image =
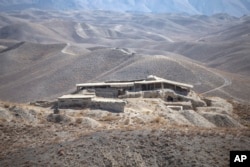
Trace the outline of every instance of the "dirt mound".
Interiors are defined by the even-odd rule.
[[[47,116],[47,120],[48,122],[59,123],[68,123],[72,121],[68,116],[60,114],[52,114],[54,113],[50,114]]]
[[[192,110],[187,110],[179,112],[190,122],[195,126],[202,127],[216,127],[216,125],[212,122],[210,122],[205,118],[203,116]]]
[[[10,110],[8,110],[4,108],[0,107],[0,120],[3,121],[8,121],[12,120],[12,116],[9,111]]]
[[[224,106],[231,106],[231,107],[225,108],[211,106],[209,107],[199,107],[197,111],[191,110],[184,110],[178,111],[168,108],[166,104],[162,100],[158,99],[143,99],[145,100],[137,99],[127,99],[128,103],[127,108],[125,111],[126,114],[124,120],[130,120],[134,117],[141,120],[136,123],[141,124],[151,122],[150,119],[156,118],[159,120],[164,120],[165,124],[170,124],[185,125],[199,127],[205,127],[209,128],[218,127],[243,127],[238,121],[236,121],[232,115],[227,113],[231,113],[232,108],[232,105],[224,100]],[[216,106],[222,99],[218,98],[213,98],[213,104]]]
[[[101,127],[101,126],[100,122],[97,121],[91,118],[85,117],[78,117],[80,118],[76,118],[75,121],[78,125],[79,124],[83,125],[84,128],[96,128]]]
[[[201,113],[201,115],[205,117],[208,120],[218,127],[242,127],[242,125],[231,117],[228,116],[228,115],[216,113],[211,112],[209,113],[205,112],[207,113]]]
[[[12,121],[22,123],[30,123],[35,124],[39,121],[37,111],[36,111],[32,109],[26,108],[21,107],[23,106],[19,106],[13,105],[15,106],[9,106],[7,103],[4,107],[0,107],[0,118],[2,121],[6,121],[8,122]]]
[[[0,166],[21,166],[19,165],[37,166],[41,165],[48,166],[64,166],[93,166],[101,164],[110,165],[146,166],[148,164],[152,166],[226,166],[229,161],[228,154],[230,150],[237,149],[241,150],[250,148],[249,137],[249,129],[243,127],[226,112],[224,114],[213,111],[197,111],[189,110],[177,111],[167,108],[166,104],[160,99],[127,99],[127,107],[123,113],[114,113],[102,110],[80,109],[76,110],[70,109],[60,109],[60,114],[52,114],[52,110],[48,108],[36,107],[28,105],[21,105],[5,103],[0,103]],[[38,123],[33,123],[36,119]]]

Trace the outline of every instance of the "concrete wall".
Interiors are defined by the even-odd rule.
[[[98,109],[108,110],[108,111],[120,113],[120,112],[124,112],[124,110],[126,103],[125,101],[104,101],[92,100],[91,104],[91,108]]]
[[[127,91],[126,90],[125,95],[120,95],[119,98],[138,98],[143,96],[143,93],[141,91],[137,92],[133,92]]]
[[[164,104],[167,106],[182,106],[184,110],[192,110],[193,109],[192,104],[190,101],[188,102],[165,102]]]
[[[125,109],[126,102],[121,100],[106,100],[88,99],[59,99],[58,102],[58,107],[61,108],[78,108],[76,107],[82,108],[86,108],[101,109],[119,113],[120,112],[124,112],[124,107]]]
[[[96,88],[95,91],[96,96],[99,97],[113,98],[117,98],[118,96],[118,90],[114,88]]]
[[[59,99],[58,102],[58,107],[61,108],[72,108],[76,107],[85,108],[89,106],[91,102],[91,101],[90,97],[89,99]]]
[[[156,90],[154,91],[143,91],[143,97],[146,98],[160,98],[164,97],[163,92],[164,91],[158,90],[159,91]]]

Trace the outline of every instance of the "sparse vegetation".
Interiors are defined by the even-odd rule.
[[[237,128],[205,128],[194,126],[183,125],[176,123],[167,122],[165,117],[159,116],[161,110],[152,112],[145,113],[151,109],[158,110],[159,102],[154,102],[149,105],[151,108],[145,108],[145,102],[139,100],[136,102],[138,111],[133,109],[134,103],[128,100],[131,109],[119,114],[102,111],[86,110],[84,116],[92,114],[91,118],[83,117],[80,112],[72,113],[72,110],[67,111],[66,109],[61,113],[65,117],[60,117],[60,124],[47,121],[45,115],[50,115],[50,119],[54,118],[53,110],[45,111],[48,109],[34,108],[26,105],[16,105],[15,108],[6,108],[9,110],[17,109],[24,112],[38,113],[35,115],[41,115],[36,119],[41,119],[37,125],[27,121],[16,121],[18,118],[13,117],[11,122],[1,119],[0,122],[0,129],[1,133],[0,138],[1,142],[0,147],[1,151],[0,156],[1,157],[0,164],[2,166],[9,164],[15,165],[16,164],[27,164],[28,157],[32,156],[33,160],[39,162],[39,165],[52,165],[56,164],[61,165],[66,164],[70,166],[84,161],[87,166],[97,163],[104,163],[108,157],[113,160],[113,163],[134,165],[135,161],[141,164],[149,164],[157,165],[152,157],[159,157],[159,163],[164,166],[173,163],[169,159],[170,156],[174,163],[177,158],[180,164],[199,165],[209,164],[226,165],[228,160],[226,152],[230,151],[232,148],[242,149],[250,146],[249,139],[250,131],[244,128],[244,132]],[[207,147],[207,142],[217,148]],[[67,113],[73,118],[67,120]],[[191,152],[199,152],[199,154],[191,154]],[[168,162],[160,159],[168,158]],[[46,157],[54,157],[58,158],[47,159]],[[216,155],[221,155],[219,161]],[[95,120],[101,121],[102,125]],[[185,156],[180,159],[179,155]],[[29,117],[24,117],[24,119],[29,119]],[[90,156],[94,158],[85,158]],[[66,159],[72,159],[70,162]],[[163,112],[167,112],[166,108]],[[2,106],[4,109],[4,102]],[[153,119],[146,119],[153,117]],[[105,152],[106,149],[110,151]]]
[[[159,116],[158,116],[152,120],[151,123],[154,123],[161,124],[165,122],[165,119]]]
[[[250,74],[248,66],[249,56],[248,38],[244,35],[248,34],[248,17],[244,18],[242,22],[232,17],[222,21],[217,16],[206,18],[167,15],[162,18],[153,15],[142,22],[138,15],[128,14],[132,16],[122,15],[118,16],[119,24],[114,20],[113,13],[98,12],[94,15],[87,12],[63,13],[59,14],[52,11],[43,13],[44,17],[34,11],[26,11],[26,17],[10,13],[1,16],[1,24],[0,49],[5,48],[0,54],[1,78],[0,85],[6,85],[0,88],[0,99],[21,102],[28,102],[41,99],[57,97],[72,89],[72,85],[85,81],[124,80],[143,78],[148,75],[153,74],[171,80],[194,84],[196,91],[203,92],[219,87],[224,84],[225,78],[234,81],[221,91],[217,90],[211,94],[231,98],[231,95],[249,102],[250,83],[249,79],[241,79]],[[226,73],[208,68],[185,57],[198,61],[234,74]],[[105,26],[99,22],[100,15],[105,23]],[[123,19],[125,23],[123,28],[119,27]],[[18,24],[14,24],[15,21],[6,21],[10,19],[18,20]],[[241,35],[234,35],[239,29]],[[186,22],[192,22],[187,27]],[[235,25],[234,29],[228,25]],[[210,37],[206,34],[215,34]],[[201,30],[192,31],[197,28]],[[56,16],[56,20],[51,16]],[[131,29],[135,31],[126,31]]]
[[[83,118],[76,118],[75,122],[78,124],[81,124],[83,122]]]
[[[4,104],[4,108],[9,108],[11,106],[8,104]]]
[[[121,117],[111,113],[106,114],[108,115],[103,116],[100,120],[101,121],[113,121],[121,119],[119,118]]]
[[[54,99],[61,95],[76,90],[70,90],[76,83],[112,80],[126,80],[139,79],[151,74],[171,80],[192,84],[199,95],[219,96],[246,102],[250,102],[249,57],[249,17],[236,18],[223,15],[207,16],[198,16],[158,14],[117,13],[102,11],[88,12],[60,12],[50,11],[46,12],[33,10],[19,12],[0,13],[0,98],[11,102],[0,102],[0,166],[181,166],[228,166],[229,150],[250,150],[250,129],[249,104],[231,102],[233,107],[223,100],[210,98],[215,101],[206,100],[207,107],[176,111],[168,108],[166,103],[160,99],[150,99],[136,98],[140,93],[126,100],[127,104],[124,113],[114,113],[97,109],[62,109],[58,112],[53,113],[56,102],[47,102],[46,99]],[[33,105],[13,103],[12,102],[29,102]],[[41,99],[46,101],[35,101]]]
[[[231,101],[231,102],[233,105],[233,113],[237,115],[239,121],[245,126],[249,128],[250,128],[250,105],[248,104],[243,104],[236,102]]]

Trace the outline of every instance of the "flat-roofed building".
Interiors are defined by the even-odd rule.
[[[154,76],[150,75],[145,79],[141,80],[127,81],[112,81],[96,83],[88,83],[78,84],[76,85],[77,89],[78,92],[82,90],[91,90],[95,91],[96,95],[96,96],[105,97],[109,97],[113,98],[118,97],[121,95],[124,95],[126,91],[134,92],[141,91],[150,91],[164,89],[170,89],[178,93],[182,94],[186,94],[194,87],[191,85],[187,84],[168,80]]]
[[[95,97],[95,95],[89,95],[77,94],[73,94],[71,95],[64,95],[58,98],[58,107],[61,108],[63,108],[78,107],[83,108],[88,107],[91,102],[91,99]]]
[[[77,84],[76,87],[77,89],[75,93],[70,95],[65,95],[58,98],[59,107],[89,107],[91,106],[95,108],[99,105],[100,106],[106,106],[102,108],[107,108],[112,109],[112,106],[108,105],[114,105],[115,110],[119,111],[119,112],[123,110],[125,105],[124,101],[117,101],[116,97],[117,98],[134,98],[138,97],[151,98],[162,98],[166,101],[188,101],[189,99],[188,95],[193,86],[188,84],[168,80],[151,75],[145,79],[128,81],[111,81],[95,83],[87,83]],[[107,98],[111,100],[99,100],[102,98]],[[111,98],[116,99],[115,103]]]

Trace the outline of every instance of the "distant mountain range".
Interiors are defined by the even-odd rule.
[[[118,11],[122,12],[126,11],[141,12],[166,13],[185,13],[192,14],[211,15],[219,13],[226,13],[230,15],[239,17],[243,15],[250,15],[250,0],[69,0],[21,0],[23,1],[15,0],[0,0],[0,10],[2,11],[23,10],[31,8],[46,10],[103,10]]]

